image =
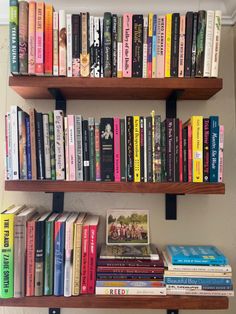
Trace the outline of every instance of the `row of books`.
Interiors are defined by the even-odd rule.
[[[129,246],[103,246],[100,256],[97,262],[97,271],[96,294],[101,295],[181,295],[204,296],[234,296],[232,277],[232,267],[228,264],[228,260],[215,246],[191,246],[185,245],[181,246],[171,245],[167,245],[162,253],[159,253],[153,245],[139,246]]]
[[[53,6],[42,2],[10,0],[10,53],[11,73],[20,74],[79,77],[136,77],[153,78],[176,77],[217,77],[219,60],[221,27],[221,11],[211,11],[187,12],[185,16],[178,13],[159,15],[151,13],[146,16],[139,14],[132,14],[128,13],[121,16],[106,11],[103,17],[92,16],[87,11],[79,14],[66,14],[64,10],[54,11]]]
[[[161,116],[152,111],[151,116],[146,117],[134,116],[128,116],[124,118],[101,118],[100,123],[96,123],[94,118],[82,119],[81,115],[69,115],[64,118],[62,110],[56,110],[47,114],[38,113],[32,108],[28,114],[16,106],[11,106],[11,111],[6,114],[6,178],[12,180],[42,179],[77,181],[113,181],[118,182],[122,181],[135,182],[222,182],[223,176],[223,159],[224,127],[219,125],[219,117],[213,116],[206,118],[199,116],[192,116],[184,125],[181,120],[168,118],[161,123]]]
[[[97,231],[99,220],[99,216],[82,213],[68,212],[61,214],[45,212],[40,215],[35,208],[28,208],[25,206],[17,206],[13,205],[0,214],[0,297],[5,298],[48,295],[65,296],[94,293],[96,278]]]

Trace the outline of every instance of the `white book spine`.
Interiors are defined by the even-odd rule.
[[[76,180],[79,181],[83,181],[83,154],[82,135],[82,119],[81,115],[76,115],[75,120],[75,131],[76,155]]]
[[[219,162],[218,177],[219,175],[218,180],[218,182],[223,182],[223,162],[224,146],[224,126],[222,125],[220,125],[219,136]]]
[[[67,74],[67,49],[66,30],[66,18],[65,11],[63,10],[59,10],[59,53],[59,75],[62,76],[66,76]]]
[[[213,44],[212,55],[211,77],[218,77],[219,60],[220,48],[221,30],[221,11],[217,11],[219,10],[215,11],[214,28]]]
[[[69,148],[68,131],[68,118],[66,117],[64,117],[64,133],[65,149],[65,178],[68,182],[70,178],[69,171]]]
[[[45,178],[47,179],[51,179],[51,171],[50,154],[50,150],[49,133],[49,121],[48,114],[43,114],[43,126],[44,144],[44,151],[45,169]]]
[[[95,59],[94,76],[95,77],[99,78],[100,76],[100,65],[101,67],[100,58],[100,37],[100,18],[98,17],[94,17],[94,55]]]
[[[170,290],[190,290],[194,291],[199,290],[203,290],[201,285],[168,285],[167,283],[166,287],[167,291]]]
[[[133,287],[122,288],[112,287],[96,287],[96,295],[166,295],[166,288],[164,287],[151,288]]]
[[[167,289],[167,295],[179,295],[198,296],[222,296],[233,297],[234,295],[234,291],[232,290],[214,290],[210,291],[206,290],[196,290],[178,289],[180,290],[174,289]]]
[[[67,124],[68,122],[68,140],[69,158],[69,180],[71,181],[75,181],[75,124],[74,115],[68,115]]]
[[[101,38],[100,39],[101,47],[103,47],[103,26],[104,18],[102,17],[100,17],[100,31],[101,29],[100,34]],[[103,77],[104,76],[103,72],[103,68],[102,64],[104,63],[101,63],[100,73],[100,77]]]
[[[90,59],[91,57],[90,64],[90,77],[94,77],[95,76],[94,63],[94,16],[90,16],[89,19],[90,26],[89,27],[89,34],[90,50]]]
[[[213,36],[214,32],[214,15],[215,15],[214,11],[208,10],[207,13],[206,31],[205,44],[204,64],[204,71],[203,76],[206,77],[210,77],[211,75],[212,57]]]
[[[147,43],[148,31],[148,17],[145,16],[143,20],[143,78],[147,78],[148,75],[147,70],[147,55],[148,47]]]
[[[147,134],[146,130],[147,132],[146,127],[146,118],[144,118],[144,182],[147,182]]]
[[[11,129],[12,149],[12,179],[15,180],[19,180],[19,151],[18,132],[18,107],[14,105],[12,106],[11,107]]]
[[[61,110],[54,110],[54,122],[55,142],[55,149],[56,169],[56,180],[65,180],[65,174],[64,151],[63,132],[64,131],[63,126],[63,111]]]
[[[58,76],[59,74],[59,50],[58,52],[59,46],[58,47],[59,42],[59,32],[58,27],[59,27],[58,23],[59,15],[58,17],[58,12],[53,12],[53,76]]]
[[[66,297],[70,297],[72,294],[72,259],[73,239],[73,223],[69,222],[66,222],[66,227],[65,246],[65,259],[64,278],[64,296]]]
[[[8,151],[8,154],[6,162],[7,171],[6,176],[7,174],[6,178],[7,180],[11,180],[12,178],[12,142],[11,125],[11,115],[9,111],[6,116],[6,125],[7,123],[6,130],[7,134],[6,135],[6,143]]]
[[[67,48],[67,75],[68,77],[72,77],[72,14],[67,14],[66,17],[66,24]]]

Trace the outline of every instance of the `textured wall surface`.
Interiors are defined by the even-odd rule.
[[[215,244],[228,256],[232,265],[236,268],[236,234],[235,221],[236,195],[235,191],[236,185],[236,165],[235,108],[235,75],[234,71],[236,44],[233,39],[236,34],[236,28],[224,26],[222,34],[222,44],[220,66],[220,75],[224,80],[224,89],[209,101],[194,101],[178,102],[178,116],[184,121],[191,115],[203,115],[207,116],[212,114],[219,115],[221,123],[225,125],[225,157],[224,180],[226,184],[226,194],[222,196],[179,196],[178,201],[178,221],[165,221],[164,204],[164,195],[118,194],[103,194],[97,193],[89,194],[83,193],[79,194],[67,193],[65,197],[65,210],[80,210],[92,212],[102,215],[99,233],[99,242],[105,241],[104,217],[107,209],[114,208],[137,208],[150,210],[151,241],[161,247],[168,243],[183,244]],[[3,25],[0,29],[0,141],[0,187],[1,209],[13,203],[18,204],[24,203],[50,209],[53,197],[49,194],[40,193],[4,192],[4,114],[12,104],[16,104],[27,110],[28,106],[35,106],[39,111],[46,112],[53,108],[54,103],[48,100],[32,101],[26,101],[22,99],[8,87],[8,28]],[[80,113],[85,117],[93,116],[98,119],[99,117],[122,116],[129,114],[148,115],[153,108],[164,120],[164,102],[158,101],[111,101],[68,101],[68,113]],[[110,310],[66,310],[62,313],[109,314]],[[139,314],[144,313],[149,314],[153,313],[164,314],[166,311],[148,310],[121,310],[125,314]],[[23,309],[17,309],[18,314],[26,314],[47,313],[47,309]],[[235,300],[231,298],[230,309],[225,311],[212,311],[216,314],[220,313],[236,314],[236,304]],[[0,314],[14,314],[16,310],[12,308],[0,308]],[[207,311],[183,311],[183,313],[207,314]],[[119,314],[120,310],[112,310],[112,314]]]

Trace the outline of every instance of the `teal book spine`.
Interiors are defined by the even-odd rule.
[[[95,161],[95,123],[94,118],[89,118],[88,121],[89,139],[89,156],[90,174],[90,181],[96,181]]]
[[[53,293],[53,266],[54,258],[53,254],[54,250],[53,244],[54,246],[54,241],[53,237],[54,231],[54,222],[52,221],[46,221],[45,226],[45,260],[44,279],[44,295],[52,295]]]
[[[10,70],[12,74],[18,74],[19,72],[19,56],[18,52],[19,42],[19,12],[18,1],[16,0],[10,0],[9,24],[9,29],[10,49]]]

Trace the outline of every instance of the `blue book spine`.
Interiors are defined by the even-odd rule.
[[[64,261],[65,241],[65,223],[57,222],[55,224],[55,239],[54,248],[55,246],[54,253],[54,295],[59,296],[65,295],[64,294]]]
[[[152,63],[153,61],[152,70],[152,77],[156,77],[157,65],[157,59],[156,61],[157,55],[157,16],[155,13],[153,16],[153,28],[152,45]]]
[[[218,182],[218,173],[219,153],[219,117],[217,116],[211,116],[210,119],[210,166],[210,182]]]
[[[26,152],[27,170],[27,178],[28,180],[32,180],[32,173],[31,156],[31,146],[30,129],[30,121],[29,116],[27,116],[25,117],[26,131]]]
[[[185,277],[165,277],[164,280],[166,284],[177,285],[232,285],[232,283],[231,279],[221,278],[203,278]]]

